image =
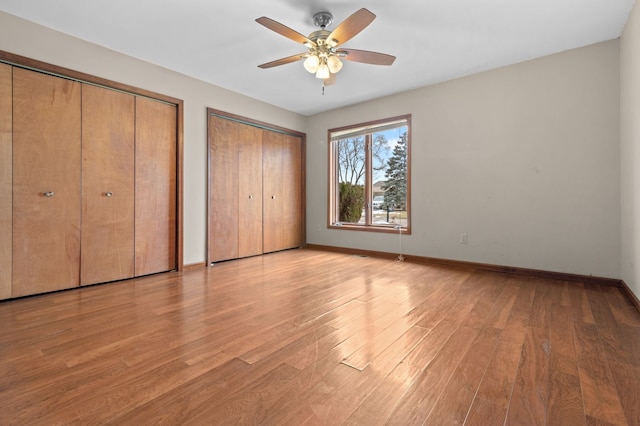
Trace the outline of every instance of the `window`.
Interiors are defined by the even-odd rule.
[[[329,227],[334,228],[383,232],[410,233],[410,114],[388,119],[329,130],[330,179],[329,188],[330,199],[329,206]]]

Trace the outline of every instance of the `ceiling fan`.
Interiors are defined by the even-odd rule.
[[[325,11],[314,14],[313,21],[321,29],[311,33],[308,37],[276,21],[266,17],[257,18],[256,22],[277,33],[306,46],[309,51],[258,65],[264,69],[278,66],[304,59],[304,66],[307,71],[314,74],[318,78],[323,80],[324,85],[329,85],[335,83],[335,74],[340,71],[343,65],[342,60],[378,65],[391,65],[396,57],[387,54],[340,47],[346,42],[358,34],[374,20],[376,15],[365,8],[361,8],[346,19],[332,31],[325,30],[333,21],[332,14]]]

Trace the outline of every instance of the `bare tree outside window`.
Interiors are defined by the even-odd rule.
[[[385,136],[377,133],[373,139],[373,144],[368,143],[369,135],[343,139],[336,141],[337,154],[339,193],[339,221],[357,223],[363,221],[363,214],[367,200],[365,192],[365,182],[367,167],[367,147],[371,145],[371,152],[374,159],[374,170],[380,171],[385,169],[385,165],[389,150]]]

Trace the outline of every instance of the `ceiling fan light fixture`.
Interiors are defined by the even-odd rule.
[[[334,74],[339,72],[342,68],[343,65],[342,62],[338,56],[333,55],[328,58],[327,63],[328,68],[330,72]]]
[[[308,57],[303,63],[304,67],[308,72],[312,73],[316,73],[320,64],[320,59],[314,54]]]
[[[326,62],[323,61],[319,66],[316,73],[316,77],[320,79],[326,79],[330,77],[330,72],[329,67],[328,67]]]
[[[323,86],[334,84],[336,74],[342,69],[344,60],[376,65],[391,65],[396,58],[391,55],[369,51],[352,49],[344,50],[339,47],[362,31],[375,19],[375,15],[365,8],[361,8],[346,19],[330,32],[327,28],[332,22],[333,17],[330,13],[325,11],[314,14],[314,23],[319,29],[306,36],[278,22],[264,16],[256,19],[258,23],[279,34],[305,46],[308,50],[304,53],[293,55],[259,65],[263,69],[270,68],[301,60],[305,69],[323,81]]]

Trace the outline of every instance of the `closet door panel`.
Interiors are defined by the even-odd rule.
[[[12,162],[13,157],[12,150],[12,67],[5,64],[0,64],[0,299],[11,298],[12,266],[12,217],[13,213],[12,192],[13,181]]]
[[[72,81],[14,67],[13,156],[13,280],[12,297],[20,296],[78,286],[80,261],[81,167],[81,84]]]
[[[281,170],[283,186],[282,199],[282,211],[283,249],[298,247],[302,245],[302,232],[303,226],[302,201],[302,142],[300,137],[289,135],[283,135],[283,142],[282,157],[283,165]]]
[[[300,246],[303,240],[303,199],[302,140],[299,136],[287,135],[281,131],[265,128],[262,123],[247,121],[236,116],[222,117],[212,112],[209,119],[208,135],[210,148],[209,157],[209,209],[208,260],[212,262],[256,255]]]
[[[238,257],[246,257],[263,253],[262,200],[262,129],[250,125],[238,124],[239,128],[238,143],[239,148],[237,168],[239,172],[238,241]]]
[[[284,232],[283,225],[284,206],[283,201],[284,183],[282,179],[283,157],[282,152],[284,148],[283,141],[283,134],[271,131],[265,131],[263,141],[263,183],[264,187],[263,208],[263,245],[265,253],[281,250],[284,246]]]
[[[134,271],[134,121],[135,96],[90,85],[83,85],[82,102],[82,219],[81,246],[81,285],[111,281],[133,277]]]
[[[176,259],[177,167],[176,160],[177,110],[176,106],[141,97],[136,97],[135,162],[135,275],[137,276],[173,270],[177,267]]]
[[[209,119],[209,133],[210,137],[209,146],[210,151],[209,212],[208,235],[208,261],[213,262],[239,258],[239,241],[238,237],[239,221],[238,209],[239,205],[239,175],[238,164],[239,146],[237,142],[239,135],[239,123],[211,115]]]

